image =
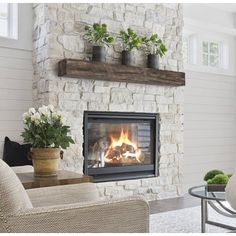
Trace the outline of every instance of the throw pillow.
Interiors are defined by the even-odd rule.
[[[31,147],[31,144],[22,144],[22,145],[16,142],[12,141],[7,137],[5,137],[4,149],[3,154],[3,160],[10,166],[17,166],[28,165],[32,165],[32,161],[28,160],[28,158],[27,157]]]

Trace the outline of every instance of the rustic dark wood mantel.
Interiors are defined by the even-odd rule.
[[[159,70],[148,68],[129,66],[122,65],[118,64],[111,64],[96,62],[72,59],[63,59],[58,64],[58,75],[61,76],[73,78],[82,78],[87,79],[102,80],[123,82],[136,83],[147,84],[160,85],[177,86],[181,86],[185,85],[185,73],[181,72],[177,72],[164,70]]]

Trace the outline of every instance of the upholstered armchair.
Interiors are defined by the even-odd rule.
[[[13,170],[4,162],[0,159],[0,232],[39,233],[82,233],[86,232],[91,233],[125,233],[134,232],[139,233],[148,232],[149,228],[149,208],[147,203],[143,198],[135,197],[111,200],[100,200],[95,187],[93,183],[89,183],[69,185],[25,190]]]

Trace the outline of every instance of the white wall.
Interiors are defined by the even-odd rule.
[[[32,82],[33,78],[32,55],[32,8],[31,4],[19,4],[19,39],[17,40],[2,38],[0,36],[0,159],[2,156],[4,137],[8,136],[11,140],[22,141],[20,134],[23,128],[22,119],[22,113],[26,111],[32,104]]]
[[[184,17],[185,25],[184,32],[196,32],[198,43],[203,39],[217,39],[226,43],[230,49],[230,61],[228,69],[221,69],[217,70],[210,68],[206,68],[198,63],[194,65],[185,65],[186,76],[185,99],[185,105],[184,109],[185,119],[185,129],[184,139],[185,143],[184,154],[184,182],[185,190],[194,185],[198,185],[203,184],[203,177],[206,172],[212,169],[221,169],[228,173],[235,171],[235,161],[236,157],[235,150],[236,137],[235,133],[236,129],[235,114],[235,104],[236,98],[235,93],[236,83],[235,68],[236,64],[235,55],[235,30],[233,27],[233,17],[232,13],[223,11],[210,7],[210,4],[184,4]],[[218,25],[217,29],[210,26]]]
[[[196,20],[199,22],[204,22],[204,25],[209,24],[217,25],[218,27],[233,28],[234,26],[234,17],[232,13],[225,11],[223,11],[219,5],[217,9],[216,6],[214,6],[218,4],[208,4],[202,3],[204,4],[194,3],[188,3],[184,4],[184,18],[188,18],[191,19]],[[224,3],[225,6],[228,3]]]
[[[185,101],[184,110],[185,115],[184,134],[185,149],[184,150],[184,183],[186,189],[194,185],[198,185],[203,183],[202,179],[206,172],[212,169],[221,169],[229,173],[234,171],[235,161],[235,86],[235,77],[212,74],[203,72],[204,73],[187,71],[186,76]]]

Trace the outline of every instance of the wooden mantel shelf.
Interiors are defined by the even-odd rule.
[[[110,64],[97,62],[93,62],[81,60],[69,59],[63,59],[58,64],[58,75],[61,76],[75,78],[80,78],[98,80],[103,80],[134,83],[150,84],[157,85],[180,86],[185,85],[185,73],[181,72],[177,72],[164,70],[159,70],[147,68],[138,67],[121,65],[117,64]]]

